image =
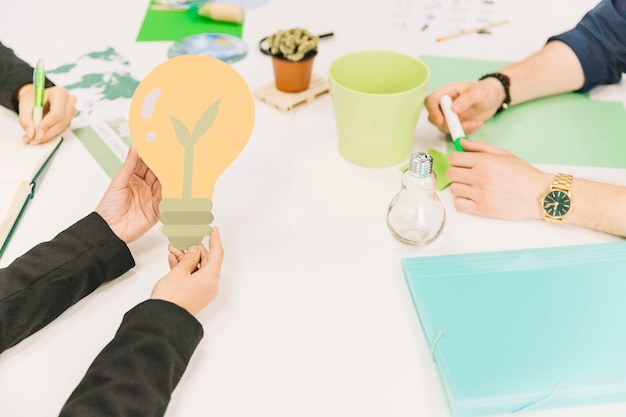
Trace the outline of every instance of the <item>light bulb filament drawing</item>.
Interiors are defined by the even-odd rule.
[[[191,198],[193,163],[194,147],[196,143],[212,126],[216,118],[219,109],[220,99],[218,99],[202,113],[192,132],[178,119],[174,116],[170,114],[170,116],[178,142],[185,148],[185,158],[183,180],[183,198]]]

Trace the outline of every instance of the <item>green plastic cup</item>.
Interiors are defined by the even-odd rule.
[[[430,76],[429,68],[421,61],[411,56],[391,51],[379,50],[367,50],[348,54],[336,59],[331,65],[329,71],[330,89],[338,133],[338,148],[341,155],[349,161],[360,166],[373,167],[387,167],[403,162],[411,154],[413,138],[420,113],[423,105]]]

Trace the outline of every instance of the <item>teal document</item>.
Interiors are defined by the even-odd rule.
[[[513,106],[486,122],[482,129],[467,136],[471,140],[478,140],[487,142],[511,152],[531,163],[619,168],[626,168],[626,111],[622,102],[608,102],[592,100],[585,94],[567,93],[536,100]],[[429,93],[448,83],[462,81],[476,80],[486,73],[494,72],[506,65],[508,62],[475,60],[430,56],[419,57],[428,65],[431,71],[431,79],[429,85]],[[447,145],[448,154],[455,149],[450,141]]]
[[[424,335],[431,349],[453,417],[481,416],[498,413],[512,413],[538,409],[626,400],[626,302],[626,241],[586,245],[401,259],[403,272]]]

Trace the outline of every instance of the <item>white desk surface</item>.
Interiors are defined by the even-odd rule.
[[[257,100],[255,127],[246,149],[217,182],[214,198],[215,225],[220,226],[226,253],[219,297],[198,316],[206,333],[174,395],[166,416],[342,416],[449,417],[436,370],[430,357],[401,272],[400,258],[405,257],[614,241],[615,237],[566,225],[556,226],[540,222],[503,222],[456,213],[449,190],[440,193],[447,210],[447,222],[440,238],[427,248],[411,248],[394,241],[385,225],[386,207],[401,183],[398,167],[375,169],[354,166],[338,155],[332,105],[328,95],[286,115]],[[272,80],[271,62],[256,49],[258,40],[278,29],[301,25],[317,33],[333,31],[336,36],[322,41],[313,72],[325,76],[330,62],[347,52],[378,47],[398,50],[415,55],[424,54],[515,61],[538,49],[548,36],[571,27],[595,0],[495,2],[511,23],[496,30],[491,36],[470,35],[438,44],[395,34],[389,27],[392,9],[420,1],[333,1],[271,0],[248,12],[243,37],[250,47],[249,56],[234,65],[254,89]],[[0,356],[0,416],[55,416],[98,352],[111,340],[125,311],[148,297],[153,284],[167,271],[166,240],[156,228],[131,246],[138,267],[82,300],[50,325]],[[149,1],[20,0],[0,14],[0,39],[32,64],[42,57],[79,50],[83,44],[112,45],[129,59],[135,72],[143,75],[164,60],[171,42],[134,42]],[[54,159],[2,261],[3,265],[40,241],[46,240],[94,209],[110,180],[78,140],[68,140]],[[625,416],[626,403],[528,412],[533,417]],[[543,166],[555,173],[561,167],[572,174],[626,185],[625,170]],[[415,151],[443,146],[443,136],[428,123],[423,111],[416,131]],[[626,101],[626,85],[598,89],[596,96]],[[16,119],[2,115],[2,133],[19,134]]]

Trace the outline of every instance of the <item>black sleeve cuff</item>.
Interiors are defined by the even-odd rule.
[[[14,51],[4,45],[0,41],[0,105],[17,113],[18,107],[17,94],[20,88],[25,85],[33,82],[33,67],[15,55]],[[46,88],[54,85],[48,78],[46,81]]]
[[[203,335],[203,331],[200,324],[192,315],[182,308],[170,302],[159,300],[147,300],[127,312],[114,338],[102,351],[94,361],[81,381],[64,406],[59,417],[74,417],[85,416],[96,417],[163,416],[167,408],[172,393],[183,374],[194,351]]]
[[[157,299],[150,299],[141,303],[126,313],[120,329],[136,329],[149,332],[155,335],[160,335],[171,347],[183,361],[185,367],[203,336],[202,326],[194,316],[183,308],[171,302]]]
[[[23,80],[16,83],[17,84],[13,93],[11,97],[11,108],[14,112],[19,113],[19,104],[18,95],[19,91],[23,86],[27,84],[32,83],[32,77],[28,80]],[[56,85],[52,81],[47,78],[45,80],[45,89]]]

